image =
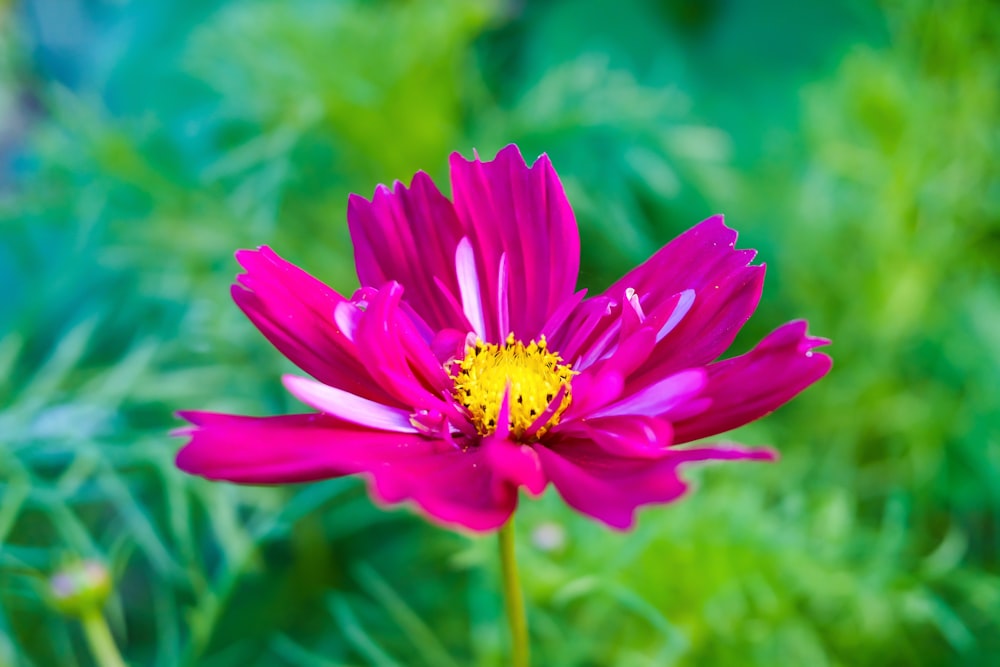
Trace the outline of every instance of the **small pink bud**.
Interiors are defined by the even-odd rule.
[[[49,595],[54,607],[63,614],[79,616],[92,609],[102,607],[111,591],[112,584],[108,569],[102,564],[91,559],[73,563],[56,572],[49,580]]]

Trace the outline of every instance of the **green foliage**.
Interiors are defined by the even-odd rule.
[[[548,151],[566,184],[584,234],[583,286],[599,289],[687,226],[720,210],[771,267],[763,304],[736,346],[741,352],[776,324],[797,316],[834,341],[832,375],[779,413],[732,436],[745,442],[776,442],[784,455],[780,464],[690,471],[699,489],[682,504],[644,511],[637,531],[617,535],[567,510],[552,493],[518,511],[519,550],[537,665],[984,665],[1000,651],[1000,344],[1000,186],[997,175],[1000,13],[991,3],[900,0],[863,8],[857,3],[548,2],[511,4],[421,0],[129,3],[98,16],[69,12],[80,40],[55,48],[43,11],[0,9],[0,546],[0,666],[92,665],[79,626],[47,604],[46,580],[66,564],[88,558],[109,565],[115,585],[106,613],[130,665],[501,665],[506,651],[494,540],[443,532],[411,514],[373,507],[358,479],[335,480],[293,488],[243,488],[191,479],[173,468],[175,411],[184,407],[268,415],[296,410],[276,379],[287,366],[228,301],[233,249],[265,243],[343,291],[354,287],[345,198],[425,168],[440,180],[450,151],[490,153],[514,140],[529,154]],[[87,66],[70,77],[60,47]]]

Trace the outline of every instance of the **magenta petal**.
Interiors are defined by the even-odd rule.
[[[533,495],[540,495],[547,484],[536,449],[532,446],[515,442],[494,435],[486,438],[480,446],[483,448],[486,458],[498,479],[498,483],[511,484],[518,487],[523,486]]]
[[[549,402],[545,409],[539,414],[524,433],[525,437],[533,439],[536,435],[549,421],[558,410],[568,391],[567,386],[563,385]]]
[[[539,447],[538,452],[545,474],[570,506],[615,528],[626,529],[633,525],[635,511],[639,506],[675,501],[687,490],[687,485],[678,475],[679,467],[688,463],[718,460],[748,460],[769,461],[775,458],[774,452],[766,448],[756,449],[730,445],[713,446],[686,450],[662,449],[656,454],[651,447],[658,439],[666,437],[669,430],[651,420],[638,428],[608,420],[596,429],[606,429],[605,437],[611,437],[615,428],[620,428],[617,444],[607,441],[600,443],[571,436],[564,437],[547,447]],[[640,458],[615,455],[613,449],[623,452],[630,448],[641,454]],[[634,437],[632,444],[625,442]]]
[[[612,325],[616,322],[620,312],[620,305],[605,295],[583,300],[567,318],[562,326],[549,338],[553,348],[559,351],[563,358],[573,364],[578,370],[584,356],[597,358],[603,351],[616,332],[611,330]]]
[[[437,333],[431,344],[431,351],[435,358],[443,365],[455,359],[459,359],[464,356],[466,347],[469,343],[469,333],[453,329],[446,329]]]
[[[180,414],[194,425],[180,432],[192,439],[176,455],[179,469],[211,479],[250,484],[269,484],[302,482],[360,473],[370,475],[377,498],[389,504],[413,499],[433,519],[479,531],[493,530],[506,522],[517,503],[517,487],[493,471],[483,448],[460,449],[443,441],[417,435],[366,430],[320,414],[260,418],[193,412]]]
[[[392,400],[371,379],[365,367],[357,358],[357,349],[352,339],[352,332],[345,332],[338,326],[335,314],[338,308],[353,308],[350,302],[323,283],[281,258],[269,248],[263,247],[256,251],[242,250],[235,255],[247,272],[238,276],[239,285],[233,285],[232,295],[236,303],[271,343],[300,368],[322,382],[372,400],[383,402]]]
[[[587,290],[580,290],[574,294],[571,298],[564,301],[555,312],[551,314],[549,318],[542,327],[541,334],[553,341],[561,340],[559,333],[563,326],[574,311],[585,298]],[[557,345],[553,348],[561,353],[562,351]]]
[[[417,432],[410,421],[409,411],[383,405],[354,395],[344,391],[309,379],[286,374],[283,378],[283,384],[290,393],[304,403],[317,410],[346,421],[373,429],[409,433]]]
[[[656,341],[659,342],[676,327],[692,307],[696,298],[696,294],[694,290],[688,289],[674,296],[665,304],[666,308],[664,310],[670,313],[659,327],[656,336]]]
[[[497,331],[512,331],[510,324],[509,283],[509,277],[507,263],[506,254],[501,254],[498,268],[497,291],[497,304],[496,304],[498,320]]]
[[[603,368],[588,370],[572,380],[572,400],[569,407],[563,417],[564,421],[568,421],[586,417],[601,407],[617,399],[620,395],[624,385],[624,377],[613,367],[608,366]]]
[[[473,331],[485,340],[488,336],[485,324],[485,314],[483,300],[483,293],[480,285],[474,250],[468,238],[462,238],[455,251],[455,268],[462,305],[463,312]],[[505,333],[496,340],[502,339]]]
[[[623,302],[621,325],[621,334],[622,338],[626,338],[631,335],[642,325],[646,318],[638,296],[633,289],[629,288],[625,292]]]
[[[699,368],[680,372],[658,381],[615,403],[604,407],[591,414],[592,417],[615,415],[647,415],[654,416],[667,415],[674,408],[685,403],[699,394],[706,385],[707,373]]]
[[[652,328],[643,327],[638,329],[631,335],[621,341],[610,355],[594,366],[601,368],[612,367],[624,377],[630,377],[636,370],[644,365],[655,345],[655,333]]]
[[[633,525],[635,510],[642,505],[668,502],[678,499],[688,487],[677,475],[677,462],[667,457],[651,460],[646,458],[638,459],[609,456],[608,452],[585,440],[576,441],[562,440],[554,447],[538,447],[538,453],[545,473],[555,486],[567,504],[579,511],[595,518],[614,528],[627,529]]]
[[[508,379],[498,412],[496,429],[493,434],[494,438],[501,440],[505,440],[509,435],[510,431],[510,403],[511,383]]]
[[[631,458],[662,458],[665,449],[673,443],[673,429],[669,421],[655,417],[638,415],[625,415],[579,420],[568,424],[558,430],[558,438],[566,438],[574,440],[584,439],[592,442],[612,456]]]
[[[319,414],[295,415],[262,418],[199,412],[187,412],[179,414],[194,425],[178,433],[190,436],[190,441],[178,452],[176,463],[181,470],[211,479],[251,484],[273,484],[309,481],[357,473],[401,458],[431,454],[449,446],[441,442],[416,435],[369,430]]]
[[[644,263],[627,274],[608,289],[604,294],[616,299],[630,287],[643,297],[643,307],[649,312],[676,294],[686,295],[680,305],[688,308],[668,332],[658,338],[659,343],[644,371],[635,381],[639,385],[649,382],[646,376],[656,378],[686,368],[703,365],[714,360],[730,346],[739,330],[755,310],[760,298],[765,266],[750,266],[755,250],[735,250],[737,232],[725,226],[722,216],[714,216],[683,233],[665,246]]]
[[[399,306],[403,291],[399,285],[390,283],[372,297],[357,326],[358,341],[363,341],[361,352],[365,358],[368,372],[376,383],[405,405],[426,410],[446,411],[446,406],[442,405],[441,395],[447,388],[449,380],[443,368],[436,364],[434,354],[417,335],[406,335],[413,332]],[[424,371],[418,376],[414,370]]]
[[[373,493],[387,504],[411,500],[432,518],[446,525],[458,525],[474,531],[489,531],[500,527],[509,519],[517,504],[518,492],[516,486],[497,474],[488,458],[487,450],[482,447],[473,447],[466,450],[454,448],[450,451],[389,464],[371,469]]]
[[[712,401],[710,407],[702,413],[674,422],[677,442],[685,442],[727,431],[766,415],[779,407],[826,374],[832,366],[832,360],[827,355],[813,352],[813,348],[827,344],[825,339],[806,336],[806,321],[793,321],[778,328],[747,354],[707,366],[708,382],[702,395]]]
[[[465,326],[461,316],[448,302],[441,299],[437,280],[453,294],[458,294],[458,285],[454,271],[455,249],[465,232],[450,201],[443,196],[426,173],[417,172],[409,189],[397,181],[392,190],[384,186],[377,187],[371,201],[352,194],[348,204],[348,222],[354,246],[358,277],[362,285],[381,285],[392,280],[406,286],[406,300],[432,329]]]
[[[776,451],[768,447],[746,447],[733,443],[727,443],[687,449],[676,449],[671,451],[671,458],[675,461],[684,463],[695,462],[726,461],[735,461],[740,460],[769,462],[778,460],[778,455]]]
[[[543,155],[529,169],[516,146],[511,145],[501,150],[493,161],[467,160],[455,153],[450,160],[454,207],[467,232],[475,250],[483,303],[490,307],[484,312],[489,339],[502,340],[510,331],[500,331],[500,315],[492,310],[501,302],[500,267],[501,257],[505,255],[509,292],[504,298],[512,306],[508,325],[518,338],[525,341],[539,337],[546,322],[573,293],[579,265],[579,238],[574,216],[557,175],[547,156]]]

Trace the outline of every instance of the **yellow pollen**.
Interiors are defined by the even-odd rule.
[[[516,340],[512,332],[502,346],[477,340],[475,345],[468,347],[464,358],[453,367],[451,376],[454,381],[453,395],[466,409],[478,432],[483,436],[495,432],[503,398],[509,384],[509,426],[514,439],[522,440],[539,417],[544,413],[563,387],[565,392],[561,402],[544,423],[529,439],[537,439],[558,423],[571,401],[570,380],[575,373],[556,353],[549,351],[544,336],[526,345]]]

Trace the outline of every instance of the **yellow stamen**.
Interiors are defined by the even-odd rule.
[[[530,428],[565,386],[565,393],[559,405],[541,428],[531,435],[531,439],[537,439],[558,423],[571,401],[570,380],[575,373],[556,353],[549,351],[544,336],[526,345],[516,340],[512,332],[502,346],[477,340],[475,345],[468,347],[464,358],[453,367],[451,376],[454,381],[453,395],[466,409],[478,432],[483,436],[495,432],[503,398],[509,384],[509,424],[512,437],[523,440]]]

